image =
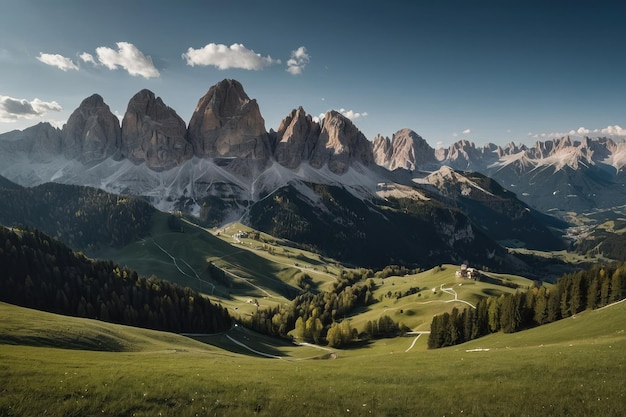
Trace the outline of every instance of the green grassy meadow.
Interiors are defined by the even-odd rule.
[[[224,334],[195,339],[177,335],[66,317],[0,304],[0,416],[82,416],[87,415],[160,416],[340,416],[357,415],[396,416],[416,415],[433,416],[623,416],[626,412],[626,301],[603,309],[587,312],[552,324],[510,335],[499,333],[450,348],[426,350],[426,336],[382,339],[361,347],[330,352],[310,346],[297,346],[265,337],[237,327]]]
[[[150,237],[115,250],[108,250],[97,254],[99,258],[111,259],[120,265],[127,266],[148,277],[152,275],[191,288],[207,295],[212,300],[244,313],[251,313],[256,307],[251,306],[250,300],[257,299],[262,307],[287,302],[299,289],[296,282],[299,275],[306,273],[310,275],[318,290],[324,290],[334,281],[341,268],[332,262],[321,261],[319,255],[288,246],[283,241],[261,233],[263,242],[247,238],[236,239],[232,236],[239,230],[251,231],[246,227],[237,223],[215,230],[208,230],[187,222],[181,222],[181,231],[171,231],[167,223],[167,214],[158,213],[154,217]],[[227,272],[227,282],[221,282],[211,279],[207,269],[209,261]]]

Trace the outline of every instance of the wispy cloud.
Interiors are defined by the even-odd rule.
[[[83,62],[88,63],[95,65],[97,65],[97,63],[93,56],[93,55],[90,54],[86,52],[84,52],[80,54],[79,57]]]
[[[470,134],[471,132],[471,131],[469,128],[462,131],[464,132],[461,133],[466,134]]]
[[[69,58],[63,56],[59,54],[53,54],[41,53],[37,59],[44,64],[52,66],[62,70],[62,71],[75,70],[79,70],[79,67]]]
[[[307,52],[306,47],[302,46],[297,49],[291,52],[291,58],[287,62],[287,67],[286,71],[294,75],[301,74],[310,60],[310,56]]]
[[[0,95],[0,122],[13,122],[23,118],[29,119],[43,116],[50,111],[62,111],[62,108],[56,101],[46,102],[36,98],[30,101],[26,99],[18,99],[7,96]]]
[[[214,66],[221,70],[235,68],[249,70],[260,70],[268,66],[281,63],[281,61],[272,59],[269,55],[264,57],[247,48],[242,44],[233,44],[229,46],[221,44],[210,43],[199,49],[190,48],[181,56],[186,60],[186,64],[190,66]]]
[[[155,67],[151,57],[143,54],[136,46],[131,43],[125,42],[116,42],[117,50],[104,46],[96,48],[96,54],[100,63],[109,69],[113,70],[120,67],[127,71],[130,75],[136,76],[140,76],[147,78],[159,77],[160,73]]]

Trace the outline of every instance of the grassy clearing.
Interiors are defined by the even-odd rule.
[[[105,352],[0,344],[0,376],[3,381],[0,398],[0,415],[97,415],[178,416],[211,415],[226,416],[278,415],[289,416],[385,415],[390,416],[421,415],[516,416],[623,416],[626,412],[625,352],[626,346],[626,302],[605,309],[581,314],[576,317],[513,335],[496,334],[455,347],[431,351],[425,349],[425,337],[421,337],[412,349],[406,352],[413,339],[408,337],[380,340],[358,349],[340,350],[336,360],[303,359],[314,352],[324,352],[308,347],[299,348],[245,331],[228,333],[235,340],[248,343],[254,348],[285,354],[285,359],[269,359],[246,353],[239,354],[222,349],[220,343],[205,345],[179,336],[109,325],[124,340],[142,335],[142,342],[134,344],[133,351]],[[14,324],[1,327],[0,333],[42,332],[30,326],[47,313],[34,313],[3,304],[1,313]],[[92,321],[77,319],[71,322],[60,316],[49,315],[47,326],[68,326],[76,332],[96,331]]]
[[[496,296],[503,293],[516,292],[513,288],[490,282],[483,282],[461,279],[455,276],[458,266],[447,264],[418,274],[399,277],[395,276],[382,279],[373,279],[377,286],[373,296],[378,302],[356,312],[354,316],[350,318],[352,326],[363,331],[366,322],[370,320],[377,320],[383,315],[387,315],[397,322],[401,322],[413,330],[418,331],[429,331],[433,315],[449,312],[455,307],[461,310],[475,304],[481,298],[488,296]],[[490,273],[489,276],[494,280],[517,285],[524,289],[531,285],[533,281],[518,276]],[[403,294],[415,288],[419,288],[419,292],[398,298],[395,294]],[[457,301],[452,293],[443,291],[442,288],[451,288],[457,295]]]

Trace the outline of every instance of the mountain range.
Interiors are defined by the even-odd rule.
[[[447,148],[433,149],[421,136],[409,129],[401,129],[390,138],[378,135],[370,142],[349,119],[332,110],[318,122],[301,107],[290,112],[276,130],[267,131],[256,101],[247,96],[241,84],[234,80],[223,80],[211,88],[199,101],[187,127],[182,118],[149,90],[142,90],[131,98],[121,124],[101,97],[95,94],[85,99],[71,115],[63,129],[57,129],[46,123],[0,135],[0,174],[26,187],[50,181],[96,186],[113,192],[124,192],[149,197],[162,210],[182,197],[195,200],[210,196],[229,196],[238,201],[255,201],[294,178],[313,181],[366,187],[375,192],[371,185],[389,181],[385,171],[406,170],[405,184],[411,185],[411,179],[421,183],[427,175],[443,166],[463,171],[476,171],[495,179],[529,205],[542,211],[579,212],[608,207],[624,202],[626,196],[624,166],[626,162],[626,143],[603,138],[574,141],[567,137],[537,143],[531,147],[511,143],[503,147],[492,144],[479,147],[469,141],[460,141]]]
[[[131,98],[121,124],[100,95],[94,94],[83,101],[60,130],[44,122],[22,131],[13,131],[0,135],[0,175],[21,186],[31,187],[50,182],[96,187],[115,194],[128,194],[145,198],[162,211],[181,211],[213,227],[236,219],[318,249],[335,245],[334,257],[348,241],[369,241],[382,235],[386,226],[398,221],[397,216],[410,216],[412,220],[399,222],[413,230],[398,230],[386,249],[408,264],[429,254],[406,256],[423,248],[424,225],[430,221],[429,237],[435,248],[430,259],[462,261],[472,256],[484,263],[501,253],[500,264],[507,257],[500,244],[547,249],[564,247],[562,242],[551,230],[566,225],[539,212],[544,211],[560,214],[608,207],[626,202],[625,180],[626,144],[606,138],[572,140],[567,137],[539,143],[532,147],[512,144],[502,147],[490,144],[480,148],[464,140],[442,149],[434,149],[411,129],[401,129],[390,138],[378,135],[370,142],[351,121],[337,111],[329,111],[318,121],[300,107],[291,111],[276,129],[267,131],[257,103],[246,95],[242,85],[234,80],[224,80],[211,87],[199,101],[188,124],[150,90],[142,90]],[[340,230],[332,240],[319,231]],[[480,254],[467,248],[480,239]],[[374,247],[361,248],[361,254],[377,252]],[[365,257],[352,255],[343,258],[361,262]],[[367,225],[382,220],[376,231]],[[293,221],[284,227],[288,216]]]

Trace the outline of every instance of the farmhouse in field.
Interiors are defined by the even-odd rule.
[[[457,270],[455,274],[457,278],[468,279],[476,281],[479,281],[481,276],[480,271],[474,268],[468,267],[468,265],[466,264],[462,264],[459,270]]]

